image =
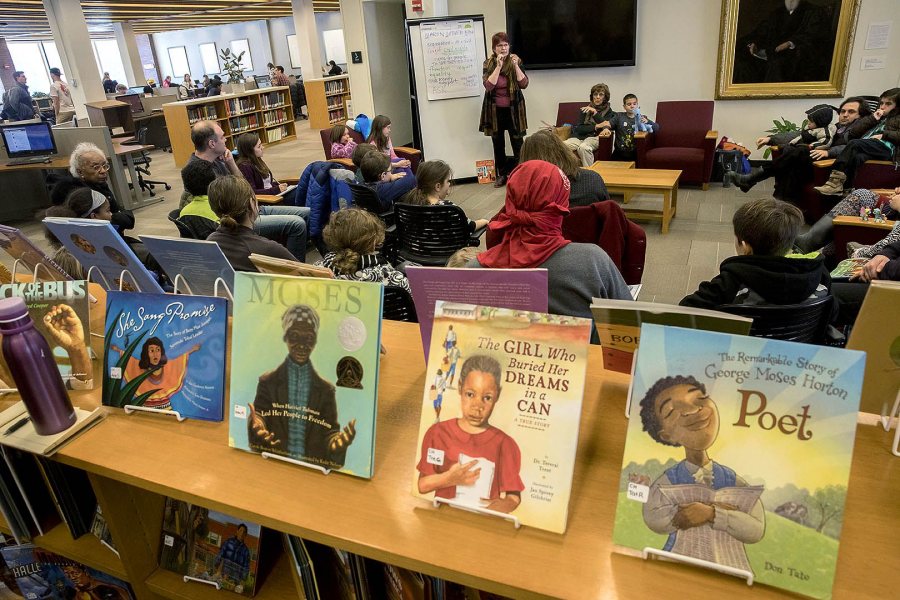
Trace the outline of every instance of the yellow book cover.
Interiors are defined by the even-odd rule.
[[[424,499],[441,499],[457,505],[511,514],[525,525],[561,533],[565,531],[581,411],[591,324],[590,320],[525,311],[437,301],[422,403],[413,494]]]
[[[861,411],[876,414],[884,414],[893,404],[900,393],[900,332],[892,323],[892,315],[900,300],[900,282],[876,280],[872,281],[849,338],[846,348],[865,351],[867,355],[865,375],[860,406]]]

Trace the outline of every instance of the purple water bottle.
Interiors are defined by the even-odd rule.
[[[2,336],[2,352],[20,394],[38,434],[51,435],[65,430],[76,422],[76,414],[47,341],[35,328],[22,297],[0,298],[0,332]]]

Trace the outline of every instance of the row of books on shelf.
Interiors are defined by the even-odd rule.
[[[621,472],[614,542],[626,554],[649,548],[754,575],[756,580],[814,597],[827,597],[832,587],[842,520],[840,510],[845,500],[866,358],[863,352],[749,337],[750,320],[711,311],[595,298],[592,307],[594,320],[548,314],[547,271],[540,269],[483,270],[410,267],[407,272],[420,325],[426,367],[415,456],[410,456],[410,488],[417,498],[505,516],[524,525],[565,533],[592,330],[597,327],[605,368],[633,374],[626,413],[630,418]],[[185,279],[194,293],[211,294],[219,280],[230,288],[234,299],[165,293],[106,222],[48,218],[46,225],[78,259],[124,289],[129,282],[143,285],[107,294],[102,403],[114,407],[134,406],[178,411],[183,417],[229,421],[229,445],[240,450],[284,457],[320,469],[371,479],[374,473],[383,287],[376,283],[329,279],[329,272],[251,256],[261,273],[233,273],[216,243],[141,236],[169,277]],[[869,297],[895,303],[900,285],[875,285]],[[233,316],[231,332],[230,396],[225,394],[229,311]],[[889,356],[894,335],[886,336],[878,350]],[[799,472],[783,461],[786,456],[809,467]],[[791,554],[791,570],[766,568],[785,560]],[[287,267],[311,277],[277,275]],[[896,374],[888,370],[875,376],[896,382]],[[884,314],[864,306],[860,317]]]
[[[263,122],[264,126],[270,126],[280,124],[289,121],[291,116],[285,109],[280,108],[263,112]]]
[[[279,141],[291,135],[287,125],[283,125],[264,130],[267,144]]]
[[[226,116],[238,115],[257,110],[255,103],[252,97],[241,97],[237,98],[232,98],[225,101]]]
[[[324,86],[326,95],[345,93],[347,89],[346,85],[347,79],[332,81],[325,81]]]
[[[265,109],[280,106],[287,104],[287,98],[284,92],[274,91],[259,96],[261,108]]]
[[[329,110],[328,114],[329,122],[333,124],[341,122],[346,120],[346,112],[343,108],[339,108],[334,110]]]
[[[187,109],[189,123],[192,124],[202,120],[214,120],[218,118],[216,107],[214,104],[208,104],[195,107],[191,107]]]
[[[229,118],[228,123],[231,134],[235,134],[259,127],[259,114],[248,114],[250,115]]]

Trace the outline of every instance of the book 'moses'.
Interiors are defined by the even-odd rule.
[[[523,524],[561,533],[565,531],[581,411],[591,324],[587,319],[473,305],[439,302],[435,314],[420,421],[413,494],[426,499],[438,498],[466,506],[513,514]]]
[[[229,445],[253,452],[266,452],[363,477],[372,477],[383,288],[377,283],[245,273],[235,274],[233,344],[231,367]]]
[[[618,550],[636,554],[648,548],[722,565],[754,576],[755,581],[817,598],[831,597],[855,434],[865,355],[861,352],[766,339],[643,324],[631,391],[630,414],[620,480],[613,541]]]
[[[121,408],[130,405],[175,410],[185,417],[217,421],[223,416],[227,321],[227,304],[224,298],[159,294],[135,294],[113,291],[107,295],[106,332],[103,384],[103,405]]]

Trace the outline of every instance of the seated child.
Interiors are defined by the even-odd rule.
[[[360,168],[365,184],[375,190],[384,211],[388,211],[392,209],[394,203],[412,189],[416,184],[415,178],[404,173],[392,174],[390,162],[386,155],[377,152],[368,152],[362,159]]]
[[[446,162],[439,160],[422,162],[417,169],[416,178],[417,187],[409,192],[403,197],[402,202],[410,204],[424,206],[442,204],[453,204],[448,199],[451,189],[452,170]],[[488,225],[487,218],[468,221],[471,232]]]
[[[236,143],[238,154],[236,158],[236,163],[240,171],[250,184],[255,194],[272,195],[277,195],[284,192],[289,188],[287,184],[278,182],[273,173],[263,159],[264,147],[258,134],[254,132],[248,132],[239,136]],[[295,197],[296,187],[282,196],[282,203],[293,206],[296,202]]]
[[[366,141],[374,145],[376,149],[390,159],[392,170],[403,170],[408,175],[412,175],[411,166],[411,162],[406,159],[400,159],[395,152],[391,140],[391,121],[386,115],[377,115],[372,121],[370,135]]]
[[[346,279],[381,283],[387,286],[401,287],[410,293],[409,281],[402,272],[395,269],[378,251],[384,241],[385,235],[384,225],[376,215],[358,208],[349,208],[332,213],[328,224],[324,227],[323,234],[325,242],[331,251],[315,264],[331,269],[337,279]]]
[[[259,272],[249,258],[250,254],[259,254],[293,261],[298,259],[281,244],[257,235],[252,228],[259,215],[259,208],[254,193],[246,179],[232,175],[228,175],[218,178],[210,184],[208,190],[209,204],[219,219],[219,228],[206,239],[216,242],[232,266],[236,271]]]
[[[476,259],[481,250],[479,247],[465,247],[456,251],[448,260],[445,267],[452,268],[467,268],[468,263],[469,263]]]
[[[472,355],[465,360],[459,374],[460,416],[454,419],[437,422],[428,429],[423,437],[420,460],[417,466],[419,472],[418,491],[422,494],[434,492],[436,497],[453,499],[477,486],[481,471],[479,463],[489,463],[494,469],[489,492],[486,497],[491,502],[484,508],[506,513],[514,511],[520,503],[524,485],[519,475],[521,464],[521,452],[514,439],[488,422],[499,398],[502,374],[500,365],[496,359],[485,355]],[[442,464],[437,465],[427,459],[431,448],[444,452]],[[459,459],[462,453],[469,459],[464,463]]]
[[[332,158],[351,158],[355,149],[358,145],[351,137],[349,129],[343,124],[335,124],[331,130],[330,139],[332,143],[330,153]]]
[[[697,291],[681,300],[680,305],[712,309],[724,304],[773,304],[780,305],[801,303],[811,297],[826,295],[831,286],[830,276],[820,255],[813,258],[788,256],[803,220],[802,212],[796,206],[771,198],[764,198],[746,202],[734,213],[733,224],[737,256],[724,260],[720,267],[720,274],[710,281],[701,283]]]
[[[599,124],[614,117],[615,113],[610,106],[610,94],[609,87],[603,83],[598,83],[591,88],[589,96],[589,104],[581,108],[581,122],[572,126],[571,136],[564,142],[568,148],[575,151],[580,159],[583,166],[588,167],[594,163],[594,151],[599,147],[598,133],[601,128]]]
[[[182,170],[181,175],[185,191],[190,196],[190,200],[180,211],[179,218],[187,223],[201,239],[206,239],[218,226],[218,217],[210,207],[207,192],[209,186],[217,177],[213,164],[207,160],[189,161]]]
[[[369,143],[361,143],[363,144],[358,144],[352,153],[351,160],[355,168],[355,174],[356,182],[360,183],[364,183],[361,168],[362,159],[370,152],[376,151],[375,146]],[[405,176],[405,173],[392,175],[392,177],[397,178]]]
[[[634,94],[626,94],[623,99],[624,112],[617,113],[610,119],[599,124],[601,128],[600,136],[608,136],[615,132],[614,149],[612,161],[633,161],[636,156],[636,150],[634,144],[634,135],[636,131],[652,131],[656,133],[659,129],[659,125],[649,119],[646,115],[640,114],[638,99]],[[639,120],[636,124],[636,116],[639,116]]]

